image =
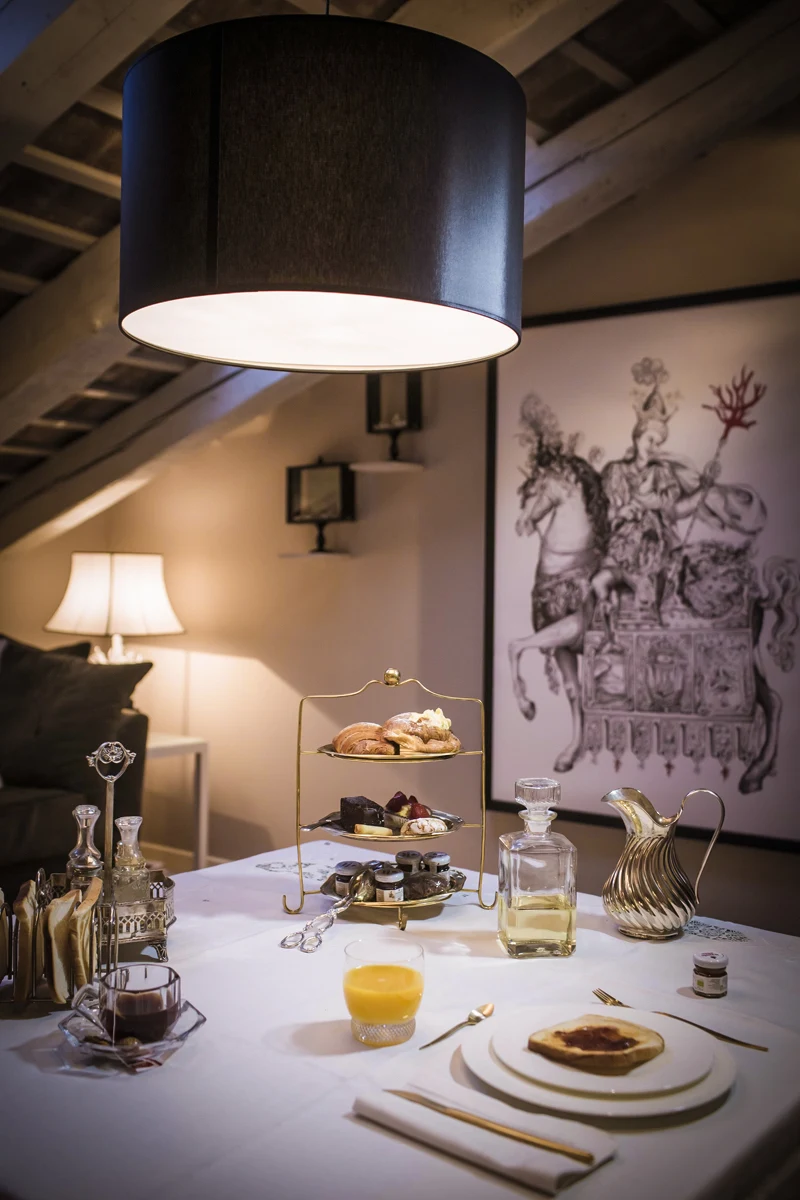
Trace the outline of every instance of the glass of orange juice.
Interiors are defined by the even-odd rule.
[[[421,945],[398,938],[363,939],[350,943],[345,949],[344,994],[354,1037],[362,1043],[372,1046],[388,1046],[403,1043],[413,1035],[415,1028],[415,1016],[419,1008],[424,988],[424,952]]]

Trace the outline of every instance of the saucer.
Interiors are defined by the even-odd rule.
[[[71,1046],[90,1056],[132,1067],[139,1065],[160,1065],[170,1054],[181,1046],[189,1036],[205,1023],[206,1017],[188,1001],[184,1001],[177,1019],[164,1038],[156,1042],[140,1042],[133,1040],[114,1044],[103,1038],[97,1026],[77,1011],[71,1011],[58,1025]]]

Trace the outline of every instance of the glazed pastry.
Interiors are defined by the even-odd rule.
[[[406,821],[401,828],[401,834],[405,836],[423,836],[447,832],[448,827],[444,819],[432,817],[428,817],[418,818]]]
[[[332,742],[334,750],[340,754],[393,755],[397,753],[395,746],[383,738],[381,726],[374,723],[362,722],[349,725],[342,730],[334,737]]]
[[[93,878],[83,894],[83,899],[72,912],[69,919],[69,942],[75,991],[91,981],[92,945],[92,920],[94,908],[100,898],[102,890],[102,882],[100,878]]]
[[[398,714],[388,720],[383,727],[383,736],[387,741],[395,743],[399,748],[400,753],[455,753],[462,747],[459,739],[452,733],[450,720],[445,717],[441,709],[432,710],[428,709],[422,713],[410,712]]]
[[[356,824],[380,826],[384,825],[384,808],[363,795],[354,797],[343,797],[340,801],[340,824],[343,829],[349,832],[354,832]]]
[[[70,965],[69,930],[70,918],[81,897],[80,891],[75,889],[51,901],[40,922],[45,932],[45,974],[51,999],[57,1004],[66,1004],[69,997],[71,972]]]
[[[451,867],[449,874],[449,890],[454,891],[458,891],[462,890],[466,882],[466,875],[461,871]]]
[[[13,906],[13,911],[17,921],[17,951],[16,972],[14,977],[13,998],[15,1002],[24,1003],[29,997],[34,979],[34,932],[37,904],[36,884],[32,879],[22,884]]]

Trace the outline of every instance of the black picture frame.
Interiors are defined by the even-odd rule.
[[[490,810],[518,814],[518,805],[492,797],[492,778],[494,707],[493,703],[494,607],[496,555],[495,538],[497,472],[498,359],[488,361],[486,381],[485,550],[483,651],[483,691],[485,714],[486,769],[489,791],[487,806]],[[592,321],[606,318],[669,311],[800,294],[800,278],[712,291],[675,295],[649,300],[574,310],[561,311],[523,318],[522,329]],[[800,854],[800,840],[722,830],[718,841],[728,844]],[[584,824],[619,828],[619,819],[615,816],[566,808],[558,810],[563,818]],[[708,841],[710,830],[680,823],[680,836]]]
[[[405,432],[419,432],[422,428],[422,372],[416,371],[402,374],[368,374],[366,378],[366,430],[369,434],[387,436],[390,440],[390,460],[398,460],[398,437]],[[394,394],[401,393],[404,411],[399,420],[386,421],[384,409],[387,388]]]
[[[355,474],[346,462],[327,462],[320,458],[315,463],[286,467],[286,523],[291,524],[303,524],[322,525],[355,520]],[[330,479],[323,480],[323,474],[336,480],[334,488],[330,488]]]

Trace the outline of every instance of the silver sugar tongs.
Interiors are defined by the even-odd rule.
[[[302,929],[287,935],[280,942],[281,948],[298,948],[305,953],[314,953],[322,945],[322,936],[334,923],[336,918],[354,903],[368,898],[369,893],[373,885],[371,874],[374,869],[382,864],[369,862],[353,875],[350,882],[347,896],[335,901],[329,910],[311,919]]]

